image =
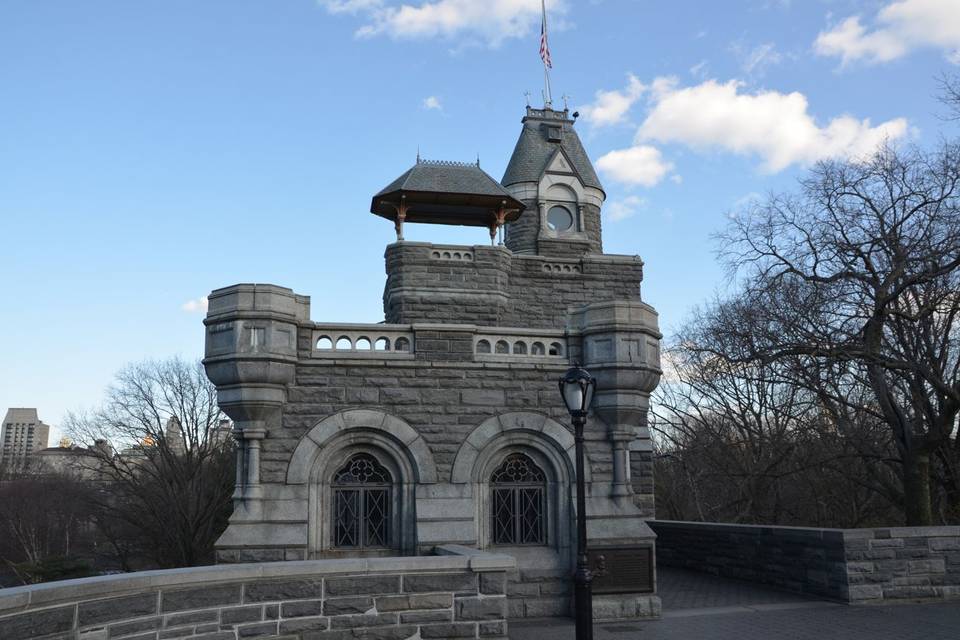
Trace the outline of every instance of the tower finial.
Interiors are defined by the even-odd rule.
[[[420,150],[419,143],[417,146],[417,151],[416,160],[418,164],[421,162]]]
[[[531,95],[530,91],[526,91],[525,90],[524,95],[526,99],[526,106],[529,107],[531,106],[530,101],[530,97]]]

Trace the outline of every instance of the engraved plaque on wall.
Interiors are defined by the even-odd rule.
[[[588,565],[593,573],[593,589],[593,594],[648,593],[653,591],[653,573],[652,548],[648,546],[618,546],[616,547],[596,547],[588,550]]]

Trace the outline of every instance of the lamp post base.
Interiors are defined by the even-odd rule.
[[[592,640],[593,636],[592,595],[592,572],[586,566],[584,558],[578,564],[574,579],[574,597],[576,632],[576,640]]]

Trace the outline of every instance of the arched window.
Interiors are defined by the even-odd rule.
[[[492,542],[496,544],[523,545],[542,545],[547,543],[546,484],[546,476],[531,458],[521,453],[511,453],[493,473],[491,477]]]
[[[360,453],[351,457],[334,476],[332,483],[333,503],[332,542],[334,547],[349,548],[392,547],[391,530],[392,478],[390,472],[371,455],[366,453]]]

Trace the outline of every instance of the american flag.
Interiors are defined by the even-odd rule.
[[[545,0],[542,0],[542,19],[541,28],[540,51],[540,56],[546,68],[552,68],[552,63],[548,44],[545,8]]]

